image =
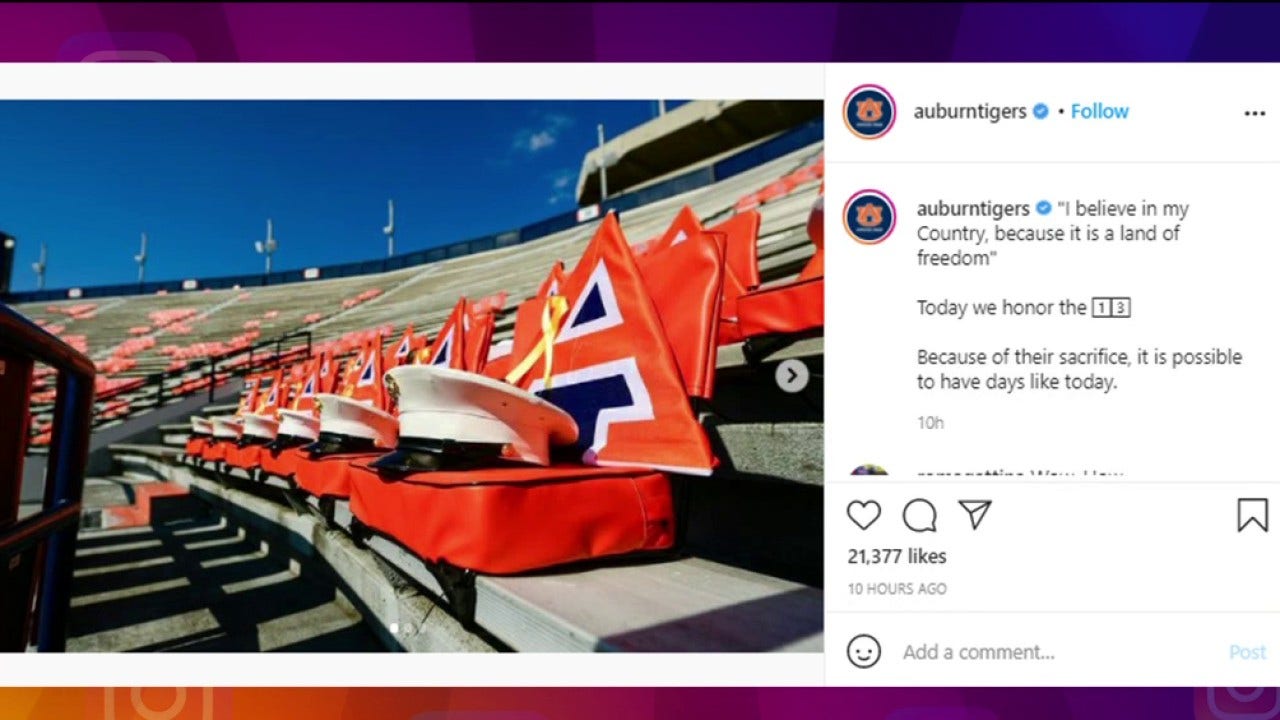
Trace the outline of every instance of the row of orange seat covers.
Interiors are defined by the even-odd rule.
[[[570,308],[549,368],[537,363],[514,383],[558,403],[579,422],[581,463],[546,467],[512,466],[480,470],[423,472],[402,476],[382,476],[367,465],[382,452],[344,454],[312,459],[298,447],[275,453],[260,448],[255,462],[266,472],[293,478],[299,487],[318,497],[350,498],[352,513],[370,528],[391,537],[421,557],[489,573],[512,573],[597,557],[671,547],[675,539],[670,480],[661,468],[706,474],[716,461],[687,401],[690,396],[709,398],[714,384],[715,345],[724,339],[724,305],[729,298],[748,321],[733,334],[749,335],[760,329],[749,318],[762,318],[765,327],[822,325],[821,278],[795,283],[788,292],[751,292],[759,283],[754,242],[760,219],[754,212],[705,231],[688,209],[639,260],[633,256],[613,215],[607,217],[572,274],[555,267],[537,296],[519,306],[512,350],[498,366],[483,368],[487,376],[501,377],[539,344],[547,295],[563,295]],[[574,379],[583,369],[617,365],[625,377],[600,392],[574,392]],[[632,422],[605,421],[598,396],[621,392]],[[474,354],[461,363],[475,371]],[[249,462],[251,451],[229,457]]]

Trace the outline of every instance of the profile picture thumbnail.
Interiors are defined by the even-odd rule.
[[[889,197],[878,190],[865,189],[854,193],[845,204],[843,215],[843,221],[846,230],[852,238],[860,244],[873,245],[883,242],[893,231],[896,224],[896,209]]]
[[[852,476],[887,476],[888,472],[884,467],[873,464],[863,464],[854,469]]]
[[[896,104],[891,94],[883,87],[872,84],[864,84],[853,89],[846,98],[843,107],[843,116],[847,127],[855,136],[864,139],[878,139],[889,132],[896,120]]]

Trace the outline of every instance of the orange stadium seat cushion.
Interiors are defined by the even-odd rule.
[[[743,296],[738,302],[740,327],[745,338],[773,334],[797,333],[824,327],[824,310],[823,299],[824,277],[818,277],[781,286],[756,291]]]
[[[723,235],[701,231],[695,218],[686,233],[683,228],[673,241],[664,236],[647,254],[636,259],[649,296],[653,302],[689,396],[710,399],[714,384],[717,339],[725,269]]]
[[[184,454],[189,457],[200,457],[204,449],[209,443],[209,438],[201,437],[196,436],[189,438],[185,446]]]
[[[260,444],[249,444],[241,445],[234,443],[228,443],[223,460],[227,465],[243,469],[257,468],[266,449]]]
[[[214,440],[207,443],[201,451],[201,459],[208,462],[218,462],[223,461],[226,457],[228,449],[234,446],[234,442],[223,440]]]
[[[824,327],[824,264],[823,199],[821,195],[814,205],[807,223],[808,234],[816,249],[814,255],[801,271],[797,279],[790,283],[744,294],[737,302],[739,330],[743,337],[755,337],[764,335],[800,333]]]
[[[664,234],[649,243],[646,252],[636,260],[648,274],[653,262],[652,257],[666,249],[684,242],[686,238],[707,234],[718,236],[723,249],[723,267],[717,316],[716,345],[723,345],[739,342],[743,339],[737,320],[737,299],[760,284],[758,261],[758,235],[760,224],[760,214],[754,211],[739,212],[715,226],[703,229],[699,220],[690,207],[684,206]],[[676,286],[666,279],[661,286],[647,279],[651,294],[659,305],[670,300],[665,296]],[[691,385],[691,394],[701,398],[705,386]],[[677,307],[673,305],[664,312],[664,323]],[[674,345],[678,333],[671,336]],[[691,322],[686,316],[681,322]],[[714,363],[713,351],[709,362]],[[687,364],[682,362],[682,371]]]
[[[758,236],[762,217],[755,210],[736,214],[717,225],[706,228],[709,232],[723,233],[726,237],[726,264],[742,286],[748,290],[755,289],[761,282],[758,258]]]
[[[313,458],[303,449],[293,459],[293,478],[298,487],[315,497],[345,499],[350,497],[353,462],[372,460],[386,453],[386,450],[358,453],[340,453]]]
[[[557,467],[498,468],[460,472],[417,473],[392,483],[359,462],[341,476],[348,483],[352,511],[366,526],[395,539],[421,558],[491,574],[507,574],[614,555],[671,548],[676,537],[669,480],[664,473],[623,468]]]
[[[308,457],[306,451],[301,447],[293,447],[280,450],[266,450],[260,455],[259,466],[263,472],[285,478],[291,478],[295,476],[298,462]]]
[[[378,451],[342,452],[319,455],[306,451],[292,459],[294,480],[299,487],[315,496],[345,498],[349,493],[346,474],[352,460],[375,457],[392,450],[388,447]],[[365,404],[378,411],[388,413],[392,411],[390,398],[384,386],[384,355],[381,332],[369,337],[356,361],[350,362],[337,394],[355,404]],[[320,416],[321,439],[327,433],[325,416],[323,410]],[[321,398],[323,403],[331,404],[337,401]]]

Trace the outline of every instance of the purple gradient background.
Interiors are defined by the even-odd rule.
[[[239,62],[295,61],[416,62],[587,61],[620,62],[670,61],[807,62],[846,61],[1084,61],[1227,62],[1280,60],[1275,28],[1280,27],[1280,6],[1233,4],[1011,4],[977,3],[897,5],[796,3],[750,4],[450,4],[418,5],[337,3],[318,5],[187,3],[163,4],[74,3],[0,5],[0,62],[40,62],[163,56],[172,61]],[[510,710],[527,698],[527,708],[546,717],[578,717],[575,705],[614,706],[613,717],[694,718],[850,718],[987,720],[1004,718],[1165,720],[1245,717],[1210,713],[1206,689],[800,689],[796,690],[718,689],[582,690],[569,697],[534,689],[506,691]]]
[[[175,61],[257,62],[270,61],[807,61],[1263,61],[1280,59],[1274,29],[1280,25],[1280,6],[1239,4],[918,3],[908,8],[888,3],[795,3],[745,4],[564,3],[440,4],[127,3],[7,4],[0,6],[0,61],[76,61],[101,50],[153,50]]]

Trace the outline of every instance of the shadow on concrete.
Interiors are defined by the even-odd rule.
[[[68,627],[68,649],[99,651],[379,651],[384,649],[356,612],[336,594],[332,584],[305,566],[292,565],[284,554],[219,515],[156,524],[144,530],[94,533],[83,538],[77,559]]]

